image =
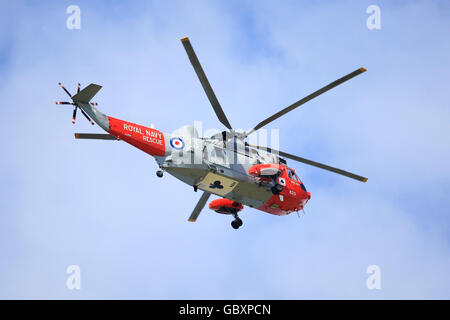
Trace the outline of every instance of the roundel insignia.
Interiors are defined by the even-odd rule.
[[[170,145],[175,149],[180,150],[184,148],[184,143],[182,139],[180,138],[173,138],[171,139],[170,140]]]
[[[279,184],[283,186],[286,186],[286,182],[284,178],[280,177],[278,180]]]

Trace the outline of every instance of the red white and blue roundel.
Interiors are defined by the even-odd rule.
[[[175,149],[180,150],[184,148],[184,143],[182,139],[177,137],[178,138],[171,138],[170,141],[170,145]]]

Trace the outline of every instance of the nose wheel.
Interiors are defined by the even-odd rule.
[[[161,170],[160,170],[156,171],[156,173],[157,177],[162,178],[163,176],[163,171]]]
[[[235,214],[235,219],[231,222],[231,226],[235,229],[237,229],[243,225],[243,223],[241,219],[236,215]]]

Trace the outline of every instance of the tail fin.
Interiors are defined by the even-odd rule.
[[[98,92],[102,87],[102,86],[95,84],[91,83],[91,84],[73,96],[72,95],[72,100],[76,103],[84,103],[88,104],[90,101]]]
[[[94,107],[94,104],[91,105],[89,102],[99,91],[103,87],[92,83],[86,87],[72,97],[73,102],[82,109],[81,110],[88,114],[98,125],[106,131],[109,132],[109,120],[107,116]]]

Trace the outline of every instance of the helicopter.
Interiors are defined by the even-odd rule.
[[[108,133],[75,133],[75,139],[87,139],[123,141],[154,157],[159,168],[155,174],[161,179],[166,172],[192,187],[195,192],[202,191],[200,198],[190,215],[187,221],[195,222],[211,196],[215,195],[221,197],[210,202],[209,208],[218,213],[233,216],[231,226],[236,230],[244,224],[238,214],[246,206],[274,215],[282,216],[302,210],[311,198],[311,194],[293,169],[287,166],[286,158],[348,177],[366,183],[367,178],[353,173],[268,147],[251,144],[246,141],[248,136],[270,123],[318,96],[366,71],[364,68],[360,68],[321,88],[260,122],[251,130],[244,132],[234,130],[224,112],[209,82],[189,39],[185,37],[181,41],[196,74],[219,121],[228,129],[209,137],[200,137],[196,128],[191,125],[186,125],[170,133],[161,132],[152,126],[148,127],[105,115],[95,107],[99,104],[90,100],[103,88],[93,83],[82,89],[78,83],[77,92],[74,96],[60,83],[61,88],[70,96],[72,102],[55,102],[59,105],[70,105],[74,107],[72,120],[75,124],[78,109],[92,125],[96,124]]]

